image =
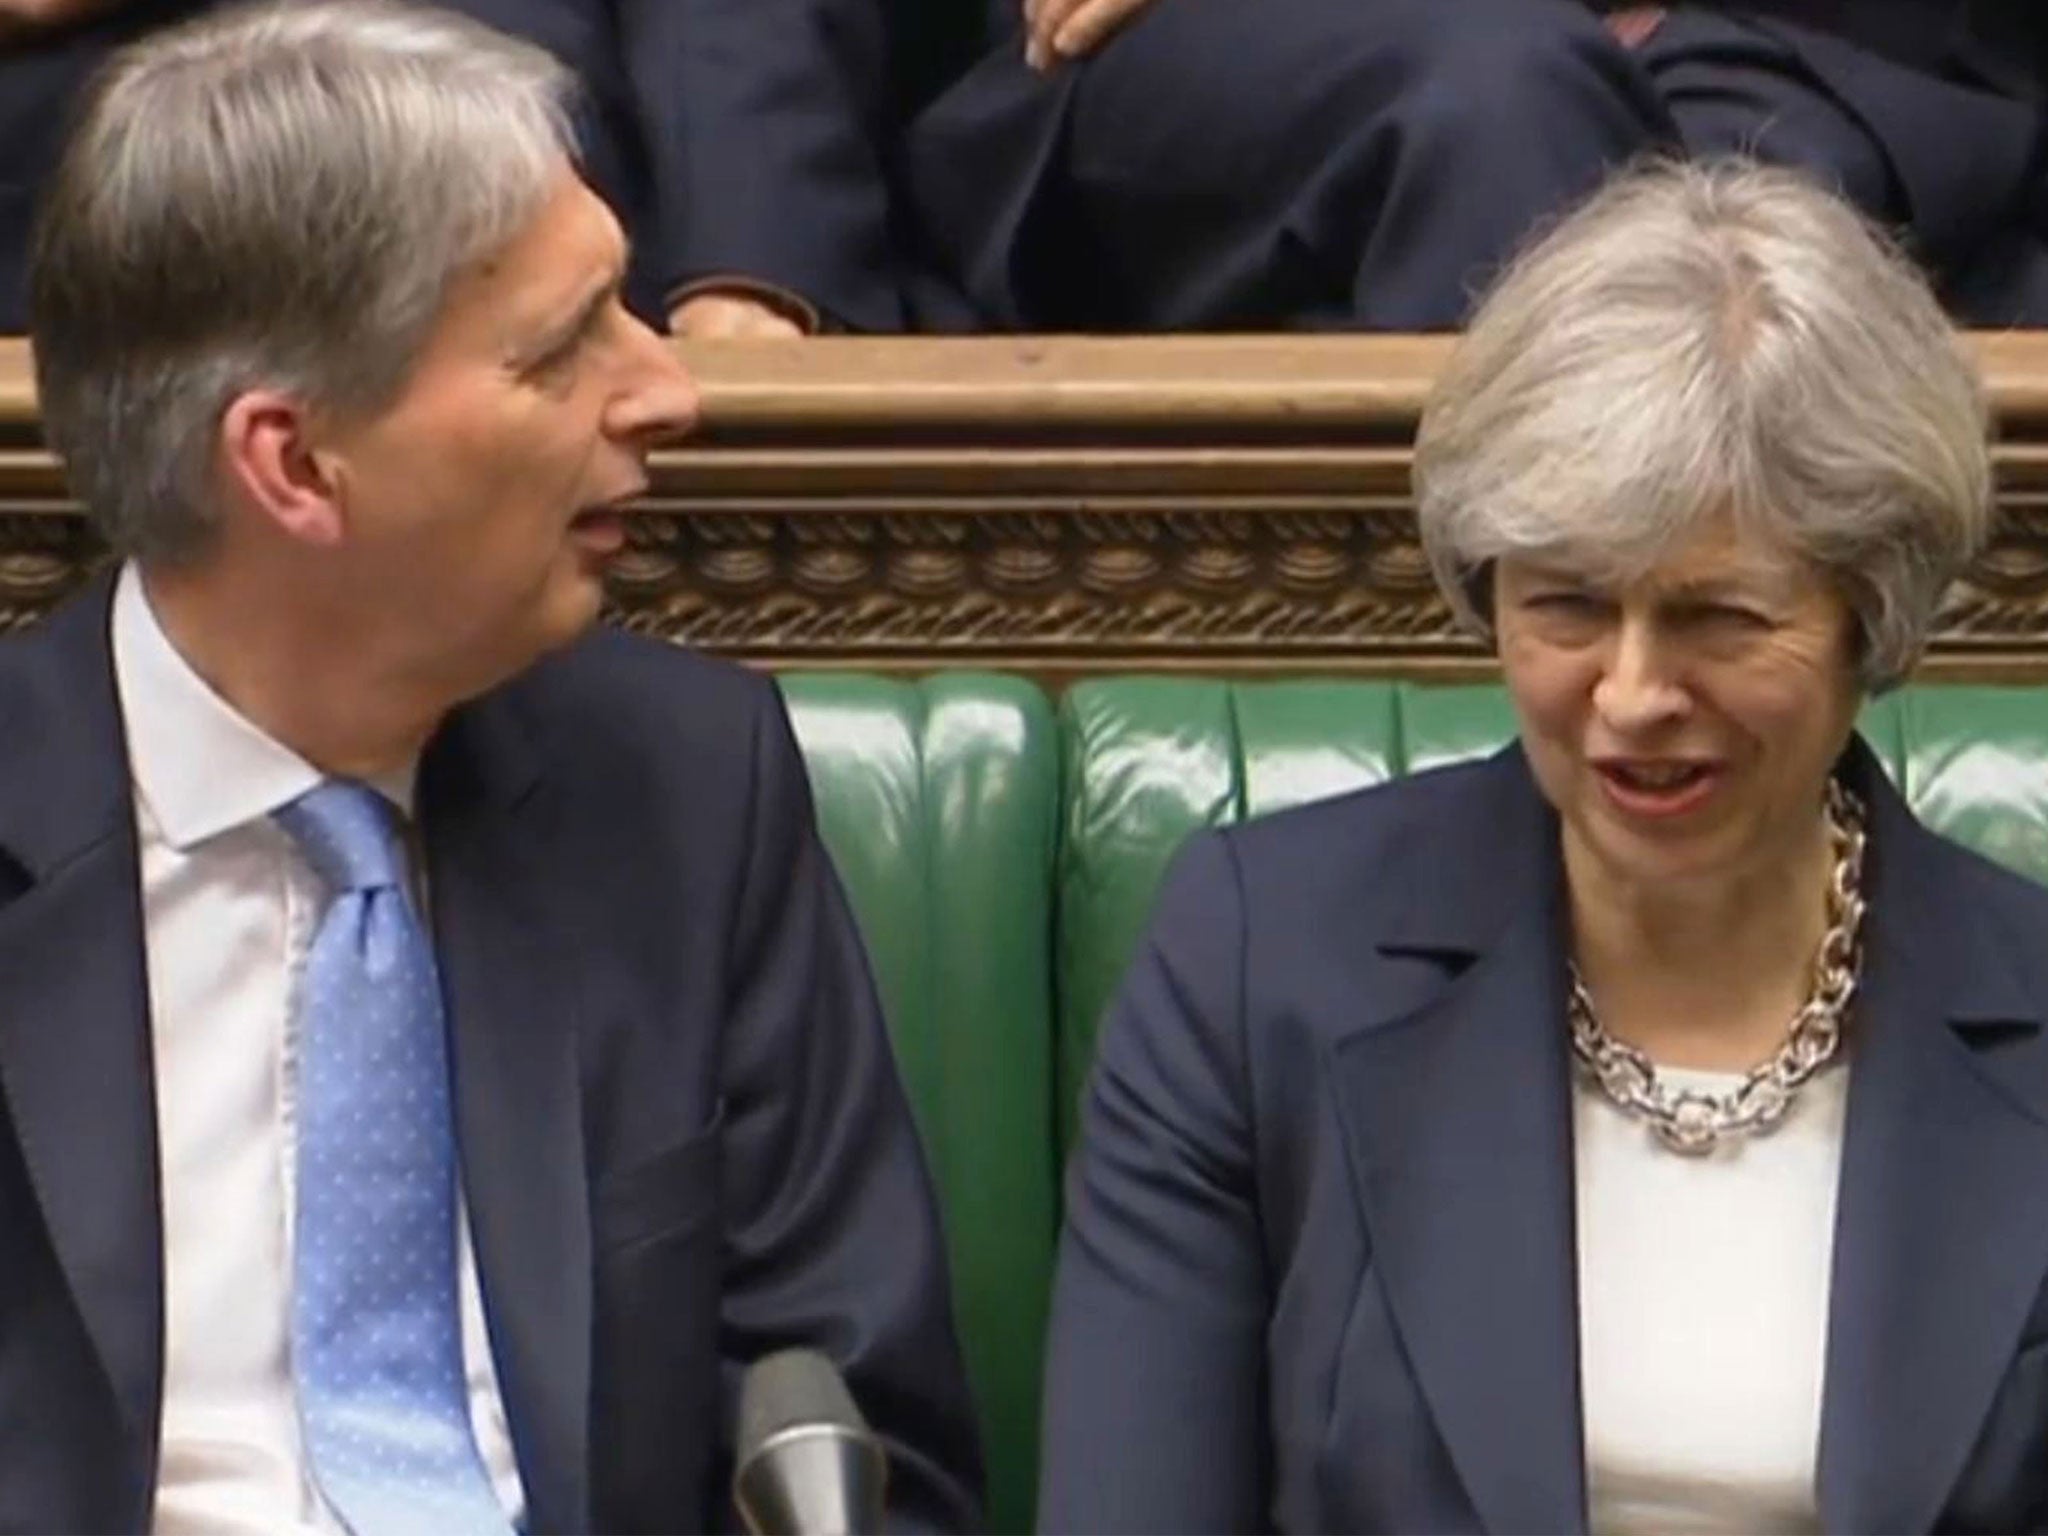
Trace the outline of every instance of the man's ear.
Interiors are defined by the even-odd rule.
[[[315,447],[313,411],[302,398],[276,390],[251,389],[232,399],[221,419],[217,441],[222,470],[232,488],[278,533],[322,548],[339,544],[347,526],[337,466]]]

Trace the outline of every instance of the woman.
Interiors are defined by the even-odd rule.
[[[1846,207],[1780,171],[1665,166],[1618,181],[1517,262],[1482,307],[1427,409],[1416,456],[1421,526],[1447,599],[1496,646],[1521,738],[1502,754],[1196,839],[1180,857],[1104,1034],[1072,1177],[1049,1360],[1042,1523],[1061,1530],[1905,1531],[2048,1528],[2048,895],[1920,828],[1852,730],[1860,700],[1908,671],[1948,581],[1980,546],[1990,517],[1984,410],[1972,374],[1921,280]]]

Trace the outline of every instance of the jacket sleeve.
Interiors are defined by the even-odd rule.
[[[1039,1520],[1046,1531],[1254,1531],[1269,1524],[1263,1345],[1269,1290],[1255,1198],[1254,1146],[1244,1045],[1243,902],[1234,861],[1224,838],[1204,833],[1183,851],[1169,876],[1148,933],[1105,1024],[1072,1163],[1049,1343]]]
[[[898,1529],[965,1530],[979,1525],[983,1479],[971,1401],[951,1316],[947,1270],[937,1208],[909,1108],[899,1084],[863,947],[817,831],[804,771],[778,695],[765,683],[755,739],[755,781],[747,866],[735,922],[723,1076],[725,1192],[728,1208],[721,1328],[725,1434],[733,1432],[740,1376],[749,1363],[781,1347],[822,1349],[838,1364],[861,1411],[889,1448],[889,1523]]]
[[[618,37],[645,143],[652,191],[653,238],[670,304],[680,292],[724,278],[785,293],[855,330],[886,332],[904,328],[904,306],[892,253],[881,151],[889,91],[888,40],[881,0],[618,0]]]

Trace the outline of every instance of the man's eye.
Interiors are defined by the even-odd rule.
[[[529,373],[538,378],[557,377],[566,371],[575,360],[580,351],[581,336],[578,335],[552,348],[534,361],[529,368]]]
[[[1601,605],[1599,599],[1590,594],[1566,591],[1536,593],[1525,600],[1525,605],[1533,610],[1567,616],[1590,615],[1596,613]]]

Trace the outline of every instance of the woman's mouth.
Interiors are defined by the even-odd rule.
[[[1631,817],[1661,820],[1693,814],[1712,798],[1723,776],[1718,764],[1691,760],[1638,760],[1606,759],[1593,765],[1611,804]]]

